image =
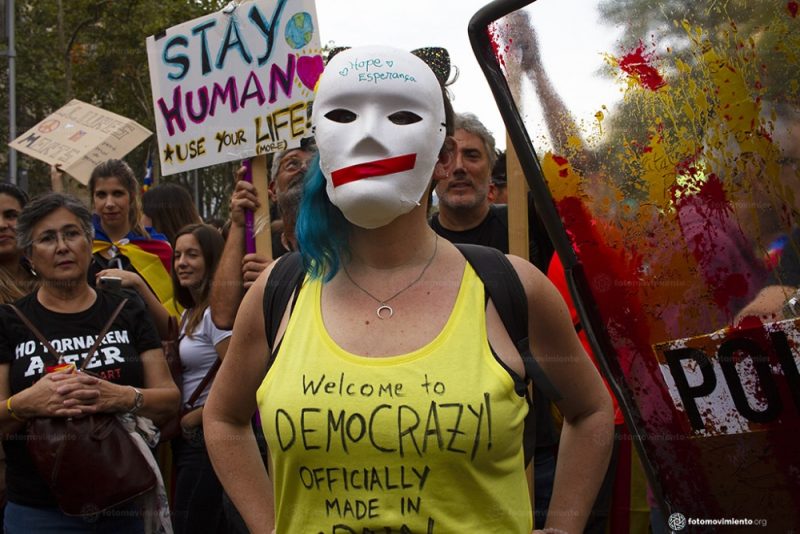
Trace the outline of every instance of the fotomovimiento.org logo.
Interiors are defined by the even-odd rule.
[[[668,519],[668,525],[671,530],[676,531],[682,531],[687,525],[686,517],[680,513],[672,513]]]

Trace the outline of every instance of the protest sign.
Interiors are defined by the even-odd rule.
[[[121,158],[150,136],[151,132],[132,120],[78,100],[72,100],[9,144],[14,149],[52,165],[59,164],[64,171],[85,185],[88,181],[92,171],[96,165],[110,158]]]
[[[300,139],[311,135],[311,107],[317,82],[323,70],[323,66],[315,6],[313,0],[258,0],[239,5],[233,12],[222,11],[184,23],[147,39],[147,46],[162,174],[167,175],[300,146]]]
[[[653,347],[667,389],[676,409],[682,416],[683,429],[686,434],[696,438],[751,433],[778,427],[782,424],[798,424],[800,403],[800,372],[793,348],[800,346],[800,319],[791,319],[747,328],[741,328],[657,344]]]

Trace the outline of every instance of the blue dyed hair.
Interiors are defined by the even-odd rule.
[[[326,181],[319,165],[319,154],[314,157],[306,174],[304,190],[295,227],[297,240],[306,270],[313,278],[322,278],[326,282],[330,281],[339,270],[343,255],[347,253],[347,247],[350,225],[342,213],[330,200],[326,191]]]

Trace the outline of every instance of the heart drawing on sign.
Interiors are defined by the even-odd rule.
[[[321,55],[314,56],[301,56],[297,62],[297,74],[303,84],[309,89],[313,91],[324,69],[324,63]]]

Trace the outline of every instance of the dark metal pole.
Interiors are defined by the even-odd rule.
[[[6,0],[6,19],[8,31],[8,77],[9,125],[9,143],[17,137],[16,130],[16,84],[15,61],[16,57],[15,46],[15,4],[14,0]],[[9,147],[8,164],[8,178],[11,183],[17,184],[17,151]],[[27,183],[19,184],[27,191]]]

